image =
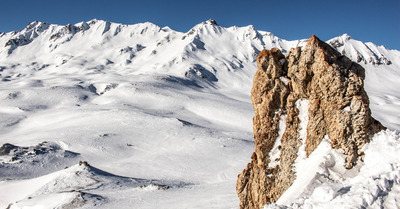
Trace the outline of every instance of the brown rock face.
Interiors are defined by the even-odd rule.
[[[361,149],[365,143],[369,142],[372,135],[385,128],[371,116],[368,97],[363,88],[364,69],[336,51],[313,35],[309,40],[303,51],[299,47],[290,50],[286,57],[278,49],[264,50],[260,53],[257,59],[258,69],[254,77],[251,98],[255,113],[253,120],[253,126],[255,145],[255,151],[252,156],[252,160],[238,177],[236,188],[240,201],[240,208],[261,208],[266,204],[277,201],[280,196],[289,188],[295,179],[294,165],[300,147],[305,141],[305,150],[307,158],[315,150],[325,136],[329,137],[332,147],[336,149],[342,149],[347,156],[345,167],[350,169],[356,164],[358,157],[362,155]],[[302,126],[307,130],[301,130],[301,121],[299,117],[299,101],[303,101],[302,105],[306,104],[308,119],[308,123]],[[272,155],[278,151],[278,157]]]

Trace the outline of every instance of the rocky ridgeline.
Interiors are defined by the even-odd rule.
[[[255,151],[252,156],[252,160],[238,177],[236,188],[240,201],[240,208],[262,208],[265,204],[276,202],[279,198],[291,185],[296,177],[294,166],[296,160],[303,151],[307,158],[318,146],[324,137],[329,137],[333,149],[342,149],[347,157],[344,166],[349,169],[355,165],[359,157],[363,155],[361,149],[370,139],[372,135],[385,128],[371,116],[368,97],[363,87],[363,82],[365,75],[364,69],[359,65],[353,62],[313,35],[308,41],[303,50],[299,47],[291,49],[285,58],[279,49],[263,50],[257,58],[258,69],[254,77],[251,98],[255,113],[253,120],[253,126],[255,145]],[[298,113],[305,108],[305,117],[300,117]]]

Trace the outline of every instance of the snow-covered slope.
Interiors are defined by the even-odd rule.
[[[122,208],[234,208],[239,205],[234,186],[237,176],[246,165],[254,148],[252,133],[252,120],[253,112],[250,97],[253,76],[256,69],[255,58],[263,48],[280,48],[285,54],[290,48],[305,45],[306,40],[287,41],[279,38],[268,32],[258,31],[252,26],[244,27],[221,27],[211,20],[198,24],[186,33],[178,32],[167,27],[161,28],[151,23],[125,25],[99,20],[93,20],[72,25],[62,26],[34,21],[21,31],[0,34],[0,144],[10,143],[12,148],[0,153],[1,193],[8,192],[9,196],[0,196],[0,207],[19,207],[42,204],[50,208],[71,204],[74,208],[86,202],[87,207]],[[393,130],[400,130],[400,83],[400,52],[372,44],[359,42],[345,35],[327,41],[338,50],[366,68],[366,89],[370,97],[373,116]],[[68,174],[70,182],[80,182],[72,172],[85,172],[78,166],[63,168],[87,160],[91,165],[111,173],[102,187],[94,185],[77,190],[68,185],[69,192],[49,188],[47,183],[59,184],[59,178]],[[156,179],[158,183],[169,186],[167,190],[143,189],[119,176],[124,176],[145,179],[141,183]],[[95,172],[88,175],[96,179],[102,178]],[[55,199],[61,200],[57,205],[47,204]],[[399,143],[395,136],[391,143]],[[118,190],[117,181],[123,189]]]
[[[21,180],[16,183],[11,181],[5,181],[1,182],[0,190],[2,194],[2,203],[12,202],[8,208],[27,208],[31,207],[42,208],[75,208],[83,206],[98,206],[107,201],[101,194],[108,193],[114,193],[119,195],[122,193],[145,193],[149,191],[165,190],[173,188],[165,184],[179,185],[173,182],[165,182],[156,180],[138,179],[117,176],[93,167],[83,160],[78,164],[53,173],[36,178],[25,180]]]
[[[357,167],[348,170],[343,167],[345,156],[342,150],[335,150],[331,149],[331,143],[327,136],[321,143],[317,149],[307,158],[304,157],[296,163],[297,178],[292,185],[281,197],[275,204],[266,205],[264,209],[311,208],[325,209],[336,208],[341,208],[345,209],[356,208],[400,208],[400,164],[398,154],[397,154],[400,147],[400,133],[388,130],[380,132],[373,137],[372,141],[363,148],[365,155],[364,161],[359,161]]]
[[[261,49],[276,47],[285,50],[297,46],[305,44],[304,40],[298,41],[286,41],[278,38],[270,33],[257,31],[251,26],[241,28],[235,27],[225,28],[218,25],[212,20],[198,24],[186,33],[176,32],[166,27],[161,28],[151,23],[147,23],[132,25],[124,25],[98,20],[64,26],[52,25],[40,22],[33,22],[20,32],[13,32],[2,35],[0,39],[0,57],[3,69],[24,63],[37,70],[77,68],[97,72],[110,69],[137,74],[159,74],[190,78],[194,77],[209,81],[219,81],[217,85],[242,88],[242,85],[251,86],[252,72],[244,69],[253,69],[255,59]]]

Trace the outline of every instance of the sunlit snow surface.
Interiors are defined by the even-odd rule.
[[[341,151],[330,149],[330,140],[326,137],[315,151],[308,158],[296,163],[296,168],[307,168],[305,172],[297,172],[297,178],[293,184],[275,204],[267,205],[263,208],[271,209],[276,208],[348,208],[400,208],[400,164],[398,154],[400,147],[400,134],[396,131],[387,130],[379,133],[374,136],[372,142],[366,145],[363,149],[365,156],[364,162],[359,161],[357,166],[350,170],[343,169],[343,166],[345,157]]]
[[[250,99],[252,80],[256,68],[255,57],[264,48],[278,47],[286,53],[291,47],[304,46],[305,41],[285,41],[267,32],[257,31],[252,26],[223,28],[208,21],[197,25],[187,33],[176,32],[167,27],[161,28],[150,23],[126,25],[95,20],[66,27],[35,22],[20,32],[0,34],[0,145],[7,143],[11,144],[0,153],[0,208],[22,208],[26,207],[47,208],[67,207],[102,208],[238,208],[238,200],[235,189],[236,177],[246,166],[254,149],[252,126],[253,111]],[[399,148],[398,135],[391,131],[378,134],[365,149],[366,161],[351,171],[344,170],[341,152],[330,150],[327,138],[310,157],[302,162],[303,167],[311,166],[307,171],[297,170],[299,176],[310,180],[294,198],[285,196],[277,202],[292,207],[329,207],[330,203],[345,205],[351,199],[355,207],[384,205],[389,207],[398,204],[399,160],[395,152]],[[338,37],[340,50],[345,50],[350,43],[349,54],[357,48],[366,58],[379,54],[391,60],[391,65],[363,64],[366,68],[366,89],[370,97],[373,116],[392,130],[400,130],[399,52],[365,44],[348,38]],[[78,165],[78,161],[87,161],[91,166]]]

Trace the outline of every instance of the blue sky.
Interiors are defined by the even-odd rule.
[[[278,1],[260,0],[242,1],[232,0],[228,1],[224,0],[200,0],[196,1],[182,0],[171,1],[157,0],[128,1],[116,0],[109,1],[103,0],[71,0],[67,1],[55,0],[39,0],[35,1],[29,0],[0,0],[0,32],[7,32],[23,29],[30,22],[37,20],[62,25],[90,20],[95,18],[120,23],[131,24],[149,21],[162,27],[168,26],[177,31],[185,32],[195,25],[211,18],[216,20],[219,25],[227,27],[235,25],[240,26],[254,25],[256,29],[271,32],[278,37],[289,40],[307,38],[314,34],[323,40],[327,40],[336,36],[347,33],[354,38],[366,42],[370,41],[378,45],[384,45],[388,48],[400,50],[400,0],[340,0],[332,1],[316,0]]]

